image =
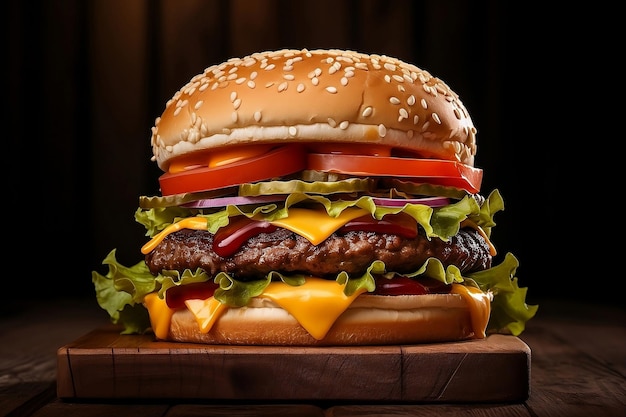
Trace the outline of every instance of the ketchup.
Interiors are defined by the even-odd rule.
[[[376,289],[372,294],[379,295],[418,295],[438,293],[449,293],[451,289],[451,286],[432,278],[422,277],[415,279],[401,276],[397,276],[391,279],[383,278],[385,277],[375,277]]]
[[[184,300],[193,299],[206,299],[212,296],[219,285],[210,280],[206,282],[200,282],[176,286],[167,289],[164,297],[169,308],[176,309],[185,307]]]
[[[271,233],[278,228],[267,221],[260,221],[252,220],[243,215],[242,217],[230,222],[227,226],[222,228],[215,234],[213,244],[213,249],[216,254],[222,257],[228,257],[236,252],[246,240],[261,233]]]

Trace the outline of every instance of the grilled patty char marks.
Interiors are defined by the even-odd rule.
[[[403,273],[415,272],[429,257],[439,258],[445,266],[456,265],[463,273],[491,268],[492,257],[487,242],[475,229],[465,228],[446,242],[437,238],[427,239],[421,232],[416,238],[410,239],[396,235],[362,231],[352,231],[342,235],[335,233],[316,247],[306,239],[288,230],[280,228],[271,233],[262,233],[250,239],[232,256],[225,258],[218,256],[212,249],[213,235],[207,231],[184,229],[168,235],[145,259],[150,270],[154,275],[163,270],[205,269],[211,276],[223,271],[243,280],[257,279],[271,271],[302,273],[318,276],[333,276],[342,271],[352,274],[363,274],[374,260],[384,261],[387,270]]]

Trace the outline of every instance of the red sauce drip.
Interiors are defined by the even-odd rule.
[[[244,216],[242,216],[231,222],[226,227],[222,228],[215,234],[213,244],[213,249],[215,253],[222,257],[228,257],[236,252],[246,240],[261,233],[271,233],[278,228],[269,222],[252,220]]]
[[[201,282],[182,285],[169,288],[165,294],[165,299],[169,308],[176,309],[185,307],[184,300],[193,299],[207,299],[213,295],[215,290],[220,286],[211,281],[206,282]]]
[[[412,278],[400,276],[397,276],[390,279],[382,277],[375,277],[376,289],[373,293],[375,295],[418,295],[440,293],[449,293],[451,289],[451,285],[446,284],[438,280],[426,277]]]

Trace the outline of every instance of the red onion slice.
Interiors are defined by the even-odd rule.
[[[254,204],[274,202],[285,200],[285,196],[279,195],[262,195],[258,196],[240,196],[220,197],[195,201],[181,205],[182,207],[191,208],[204,208],[225,207],[229,205],[239,205]]]

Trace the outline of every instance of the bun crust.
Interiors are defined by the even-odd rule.
[[[194,77],[167,102],[166,108],[153,127],[151,141],[154,157],[161,169],[167,171],[172,158],[216,148],[251,143],[334,142],[389,146],[398,149],[411,151],[422,157],[452,160],[473,166],[476,152],[476,130],[466,109],[456,94],[444,82],[415,66],[391,57],[340,50],[281,50],[253,54],[209,67]]]
[[[457,294],[431,294],[414,296],[384,296],[362,295],[340,316],[323,340],[316,340],[285,310],[268,300],[255,303],[250,307],[227,309],[208,333],[201,333],[191,311],[184,309],[177,311],[173,315],[167,340],[172,341],[211,344],[295,346],[329,346],[410,344],[462,340],[474,337],[469,309],[462,297]]]

